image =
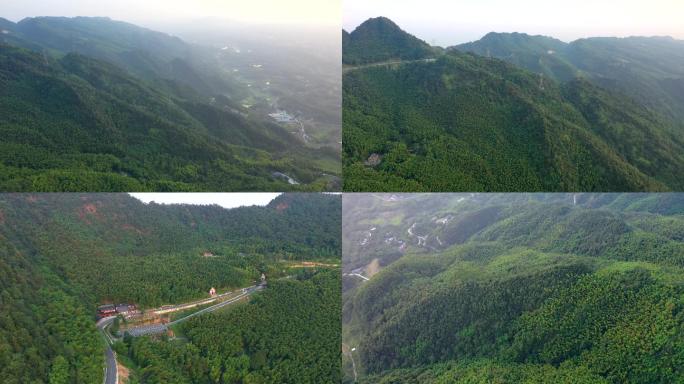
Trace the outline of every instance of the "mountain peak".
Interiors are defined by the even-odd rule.
[[[370,18],[357,27],[354,31],[359,30],[370,29],[382,31],[382,32],[401,31],[401,28],[389,18],[380,16],[381,17]]]
[[[424,58],[433,55],[433,50],[428,44],[403,30],[391,20],[385,17],[377,17],[368,19],[347,36],[344,36],[343,47],[343,63],[348,64],[360,64],[393,60],[414,60]]]

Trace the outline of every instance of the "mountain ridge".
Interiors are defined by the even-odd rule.
[[[551,45],[548,37],[524,35],[525,46],[510,41],[521,35],[506,33],[499,33],[476,41],[450,47],[446,49],[464,51],[501,59],[535,72],[560,81],[568,81],[578,77],[586,77],[605,88],[622,93],[670,118],[671,122],[678,123],[684,131],[684,100],[681,96],[684,91],[680,84],[684,78],[684,66],[680,64],[684,58],[684,41],[667,36],[595,37],[583,38],[567,43],[554,39],[555,44]]]

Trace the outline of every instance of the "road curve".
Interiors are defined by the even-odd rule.
[[[105,339],[106,348],[105,349],[105,360],[106,360],[104,377],[103,384],[117,384],[118,379],[118,375],[116,357],[114,352],[111,347],[111,340],[107,334],[105,328],[113,322],[116,316],[111,316],[103,318],[97,322],[97,328],[102,334]]]

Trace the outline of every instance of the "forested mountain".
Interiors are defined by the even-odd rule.
[[[353,380],[352,357],[360,383],[478,383],[483,382],[574,383],[665,383],[681,381],[684,345],[684,303],[681,299],[684,288],[684,196],[678,194],[445,194],[439,195],[349,195],[344,197],[343,238],[344,287],[343,298],[343,343],[348,347],[344,362],[345,380]]]
[[[540,74],[561,81],[567,81],[577,77],[585,77],[603,87],[624,94],[678,122],[681,129],[684,118],[684,41],[673,39],[669,37],[640,37],[614,38],[602,37],[582,39],[567,43],[544,36],[533,36],[517,33],[510,34],[492,33],[477,41],[451,47],[453,49],[501,59]]]
[[[378,17],[367,20],[350,33],[343,30],[343,63],[352,65],[366,64],[394,60],[416,60],[430,57],[434,55],[434,49],[423,41],[403,31],[392,21],[383,17]]]
[[[557,49],[565,43],[548,38],[513,34],[504,36],[490,35],[484,40],[493,42],[477,52],[494,57],[507,47],[516,60],[513,64],[452,49],[434,59],[347,68],[343,80],[344,190],[351,191],[642,191],[675,190],[682,188],[681,176],[684,172],[684,137],[681,121],[662,111],[590,77],[573,75],[575,70],[553,54],[544,64],[545,71],[554,71],[555,76],[535,74],[536,55]],[[628,88],[631,83],[625,80],[621,83]]]
[[[338,259],[340,250],[341,197],[333,195],[286,194],[280,196],[264,207],[253,206],[228,210],[217,206],[209,206],[144,204],[135,198],[121,194],[0,194],[0,267],[2,290],[0,326],[0,372],[4,382],[102,383],[102,342],[94,323],[95,307],[104,302],[133,302],[144,308],[182,302],[204,297],[209,287],[228,289],[250,285],[263,271],[275,279],[283,274],[282,262],[293,260]],[[50,375],[60,375],[68,379],[49,381]],[[213,257],[203,257],[204,252],[210,252]]]
[[[273,190],[319,190],[336,188],[339,156],[335,149],[327,147],[313,148],[268,116],[268,110],[251,109],[241,101],[251,96],[248,86],[228,75],[214,59],[214,52],[207,48],[188,44],[176,37],[104,18],[45,18],[27,18],[16,24],[5,22],[6,33],[0,34],[0,105],[5,113],[0,118],[0,131],[4,136],[0,174],[0,190],[12,191]]]

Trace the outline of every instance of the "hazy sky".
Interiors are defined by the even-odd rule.
[[[113,1],[93,0],[1,0],[0,16],[16,22],[24,17],[41,16],[107,16],[114,19],[143,24],[178,20],[197,19],[211,17],[250,23],[263,23],[332,24],[339,25],[341,17],[341,0],[117,0]]]
[[[153,201],[160,204],[179,204],[210,205],[215,204],[227,208],[232,208],[241,206],[262,205],[266,205],[280,194],[278,193],[131,193],[132,196],[146,203]]]
[[[389,17],[405,30],[434,45],[446,46],[476,40],[489,32],[520,32],[553,36],[565,41],[571,41],[578,38],[594,36],[667,35],[684,40],[684,0],[470,0],[343,0],[343,27],[349,31],[368,18],[379,16]]]

